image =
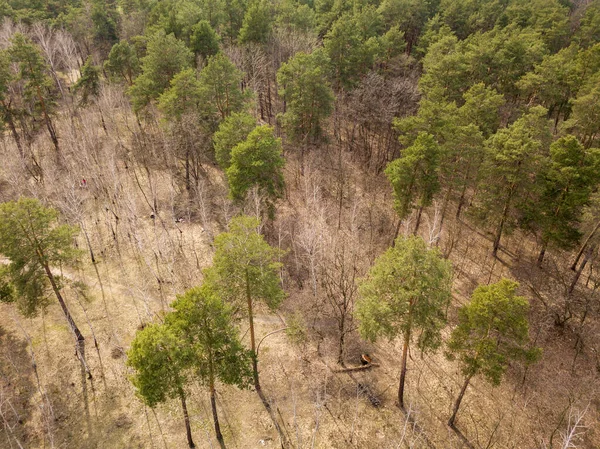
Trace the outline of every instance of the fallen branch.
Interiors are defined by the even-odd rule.
[[[380,365],[376,363],[373,363],[369,364],[360,366],[345,368],[344,369],[332,370],[335,373],[343,373],[350,372],[361,371],[369,369],[373,367],[379,367]]]

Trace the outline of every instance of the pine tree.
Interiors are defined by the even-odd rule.
[[[314,53],[310,55],[300,52],[281,66],[277,74],[277,81],[280,88],[279,92],[286,103],[286,110],[282,117],[284,125],[289,136],[298,142],[308,139],[314,140],[322,135],[322,122],[329,116],[333,107],[334,95],[326,77],[327,57],[320,52]]]
[[[248,136],[256,127],[256,121],[254,117],[244,112],[238,113],[233,113],[224,119],[219,125],[218,129],[213,136],[213,144],[215,152],[215,158],[220,167],[225,171],[231,166],[231,153],[234,147],[246,140]]]
[[[477,287],[471,297],[471,301],[459,309],[459,324],[453,331],[448,346],[447,356],[451,359],[458,359],[465,379],[454,406],[453,413],[448,423],[450,427],[454,427],[456,416],[468,385],[474,376],[481,374],[494,385],[500,384],[503,375],[511,361],[520,360],[531,363],[538,359],[541,354],[539,348],[530,348],[528,333],[528,299],[515,295],[519,284],[506,278],[496,283]]]
[[[74,264],[79,254],[73,245],[78,229],[68,225],[58,223],[59,214],[55,209],[43,206],[38,200],[23,197],[16,201],[6,202],[0,205],[0,253],[10,261],[3,278],[14,287],[16,306],[25,317],[32,317],[49,305],[48,291],[52,291],[59,303],[76,341],[76,351],[82,365],[91,377],[85,358],[85,339],[72,317],[62,294],[60,277],[53,272],[53,266]]]
[[[388,164],[385,172],[394,190],[394,205],[401,221],[407,218],[415,207],[419,208],[414,233],[418,230],[423,209],[431,204],[434,196],[439,190],[440,186],[438,177],[440,156],[440,149],[432,135],[420,132],[413,145],[403,151],[402,156]]]
[[[399,237],[394,246],[378,257],[366,277],[359,284],[359,299],[355,308],[361,336],[371,341],[375,341],[382,336],[392,339],[402,335],[403,341],[403,350],[398,397],[398,406],[404,410],[404,387],[409,346],[414,334],[418,334],[417,345],[422,351],[437,349],[441,343],[441,331],[446,321],[445,312],[451,298],[452,271],[450,262],[442,258],[437,249],[429,249],[420,237],[413,236],[407,239]]]
[[[208,386],[216,436],[221,448],[226,448],[218,419],[216,403],[216,380],[228,385],[235,385],[241,388],[246,388],[252,383],[251,354],[241,345],[238,329],[233,325],[232,306],[223,302],[210,284],[206,283],[200,287],[193,288],[178,296],[176,301],[171,305],[175,311],[166,316],[166,323],[174,329],[181,337],[184,346],[191,351],[191,367],[204,385]]]
[[[230,165],[226,171],[230,194],[233,199],[239,201],[245,199],[247,192],[256,185],[257,189],[266,196],[269,214],[272,214],[275,200],[281,197],[284,187],[283,169],[285,161],[282,155],[281,139],[275,137],[273,128],[267,125],[263,125],[255,128],[244,141],[235,146],[231,151]]]
[[[246,315],[249,321],[254,385],[258,392],[261,393],[258,371],[254,322],[254,308],[257,301],[265,303],[272,311],[279,306],[285,295],[280,285],[279,270],[281,265],[278,261],[282,254],[279,250],[271,247],[257,231],[259,224],[257,219],[245,216],[241,216],[232,219],[229,225],[229,231],[218,235],[215,239],[215,254],[213,260],[213,266],[206,271],[207,282],[214,286],[217,294],[234,306],[238,310],[246,310]]]
[[[194,448],[186,399],[185,386],[188,380],[188,373],[193,357],[189,347],[185,345],[171,327],[163,324],[151,324],[137,332],[128,352],[127,365],[133,368],[135,372],[130,378],[136,389],[138,395],[146,405],[153,407],[172,398],[180,398],[185,423],[188,446]]]

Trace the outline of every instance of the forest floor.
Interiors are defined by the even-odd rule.
[[[367,344],[353,332],[346,338],[346,366],[358,365],[361,352],[368,352],[378,366],[355,372],[338,372],[335,324],[321,310],[309,284],[285,272],[282,276],[288,296],[277,316],[259,308],[257,319],[257,339],[286,326],[286,321],[299,312],[305,321],[308,337],[296,343],[283,332],[275,332],[263,341],[259,355],[260,380],[293,448],[544,448],[560,447],[562,436],[579,413],[586,411],[577,448],[600,448],[600,365],[597,348],[580,343],[573,329],[584,329],[571,322],[561,328],[553,323],[556,310],[561,310],[560,283],[573,275],[567,268],[571,255],[548,256],[542,271],[535,267],[535,244],[518,233],[503,240],[504,248],[516,248],[516,252],[501,251],[499,259],[492,259],[490,239],[448,214],[439,245],[444,252],[454,242],[450,255],[455,273],[454,297],[445,338],[456,321],[456,311],[479,283],[489,283],[508,275],[522,282],[521,293],[531,298],[531,336],[544,352],[541,362],[529,368],[512,366],[501,386],[493,388],[482,378],[472,380],[456,422],[462,436],[445,425],[463,378],[455,363],[445,359],[442,349],[433,354],[410,353],[406,391],[407,413],[400,412],[396,404],[401,348],[398,341]],[[0,304],[0,409],[4,425],[0,437],[0,447],[55,448],[186,448],[183,418],[176,399],[152,410],[143,406],[128,379],[125,353],[138,327],[159,317],[178,292],[201,281],[201,269],[209,264],[212,254],[210,235],[222,229],[229,212],[227,207],[207,221],[191,214],[180,224],[172,219],[186,210],[172,208],[175,187],[158,169],[144,178],[143,170],[131,166],[122,170],[113,210],[99,200],[100,185],[90,176],[90,191],[73,190],[84,206],[80,216],[95,252],[99,277],[89,260],[78,270],[65,271],[65,277],[87,284],[89,300],[67,287],[68,304],[87,341],[87,358],[95,377],[85,382],[89,405],[89,418],[84,407],[82,381],[69,330],[57,304],[52,304],[42,316],[25,320],[12,305]],[[382,175],[370,175],[348,162],[344,176],[334,170],[321,170],[322,156],[307,159],[303,176],[295,158],[288,156],[286,175],[288,190],[271,233],[275,235],[293,222],[314,224],[321,219],[334,229],[338,219],[356,215],[363,245],[369,248],[368,264],[394,234],[394,219],[389,192]],[[227,447],[244,448],[279,447],[279,437],[256,392],[218,386],[218,406]],[[216,448],[207,390],[197,382],[191,385],[189,410],[196,447]],[[599,341],[600,317],[597,296],[591,296],[591,308],[585,324],[585,341]],[[209,205],[222,204],[223,180],[214,173],[205,195]],[[149,194],[159,199],[160,217],[150,219]],[[425,238],[436,227],[432,210],[421,229]],[[320,182],[322,208],[314,207],[309,200]],[[291,248],[290,237],[282,236],[279,243]],[[80,235],[79,246],[87,250],[86,240]],[[336,213],[338,190],[343,198]],[[247,341],[244,323],[239,328]]]

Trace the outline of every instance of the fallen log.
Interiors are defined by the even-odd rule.
[[[379,367],[380,365],[376,363],[373,363],[359,366],[340,369],[336,370],[331,370],[335,373],[341,373],[352,372],[361,371],[369,369],[373,367]]]

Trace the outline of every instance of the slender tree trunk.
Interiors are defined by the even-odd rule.
[[[505,203],[503,211],[501,220],[497,229],[497,231],[494,239],[492,256],[497,257],[497,253],[500,245],[501,235],[502,237],[503,230],[508,214],[508,212],[512,195],[512,191]]]
[[[548,241],[546,240],[545,239],[542,243],[542,246],[539,255],[538,254],[537,265],[539,267],[541,267],[546,251],[548,245]]]
[[[84,337],[75,323],[65,303],[59,288],[48,264],[44,263],[44,268],[51,285],[70,327],[76,339],[76,351],[81,362],[84,366],[89,378],[93,377],[92,376],[85,358],[85,341]]]
[[[189,417],[185,396],[185,395],[182,389],[180,389],[179,394],[181,401],[185,424],[186,430],[186,434],[189,448],[195,448],[195,443],[193,442]]]
[[[415,227],[413,234],[416,235],[420,226],[421,219],[424,206],[420,206],[420,207],[418,210]]]
[[[345,315],[345,311],[343,311],[341,316],[339,324],[339,328],[340,334],[339,339],[338,362],[341,366],[344,366],[344,361],[343,354],[344,350],[345,330],[345,321],[346,317]]]
[[[410,341],[410,328],[404,332],[404,340],[402,357],[401,366],[401,370],[399,386],[398,395],[398,406],[404,411],[404,392],[407,364],[408,349]]]
[[[214,379],[211,378],[210,383],[210,396],[211,406],[214,423],[216,437],[221,449],[226,449],[222,433],[221,434],[220,426],[217,413],[215,392]]]
[[[572,294],[581,275],[584,269],[588,262],[591,258],[595,248],[591,247],[589,247],[585,254],[584,258],[581,264],[580,265],[579,269],[577,269],[576,274],[569,288],[568,293],[570,295]]]
[[[246,282],[246,293],[248,310],[250,333],[251,344],[252,358],[253,378],[255,387],[258,393],[261,389],[257,365],[257,358],[255,340],[255,335],[253,319],[253,308],[250,288],[249,273],[247,268],[245,272]]]
[[[287,448],[289,443],[268,400],[264,394],[260,385],[257,364],[257,357],[254,328],[252,299],[251,295],[248,268],[245,272],[246,282],[246,291],[250,329],[250,333],[252,357],[252,362],[254,383],[256,391],[260,398],[265,408],[269,414],[276,429],[281,439],[281,444],[282,448]]]
[[[12,115],[12,113],[9,109],[10,105],[5,105],[3,104],[4,108],[6,112],[5,118],[15,142],[21,157],[24,158],[24,152],[20,137],[16,129]]]
[[[454,429],[455,427],[455,422],[456,416],[465,393],[468,386],[473,375],[471,374],[467,376],[458,396],[454,406],[453,413],[448,422],[449,426]]]
[[[581,247],[572,265],[571,266],[571,270],[575,271],[578,263],[586,248],[589,242],[595,234],[600,228],[600,219],[596,224],[591,232],[581,246]]]

